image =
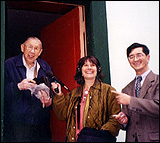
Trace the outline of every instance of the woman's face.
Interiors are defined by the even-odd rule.
[[[88,60],[87,59],[82,67],[82,76],[83,76],[85,80],[95,80],[97,75],[97,69],[96,65]]]

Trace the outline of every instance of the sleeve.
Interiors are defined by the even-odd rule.
[[[137,112],[137,113],[152,117],[157,118],[159,118],[159,80],[154,82],[153,82],[146,91],[146,93],[144,93],[143,98],[138,98],[131,96],[130,104],[127,106],[123,106],[123,112],[124,110],[126,114],[129,115],[128,113],[129,109],[131,111]]]
[[[66,116],[69,100],[69,94],[66,95],[66,96],[63,94],[59,95],[55,95],[53,98],[53,110],[55,114],[59,120],[64,121],[66,120]]]
[[[5,73],[4,87],[5,99],[12,101],[14,99],[18,98],[18,95],[21,93],[23,92],[18,89],[18,84],[17,86],[19,78],[15,69],[11,68],[15,65],[8,64],[10,63],[5,63],[5,70],[4,75]]]
[[[112,116],[112,115],[117,114],[121,111],[121,108],[116,99],[116,94],[114,94],[110,91],[112,90],[116,90],[113,88],[109,88],[109,90],[107,92],[107,97],[108,97],[106,105],[107,105],[108,112],[107,115],[108,113],[108,118],[109,118],[107,122],[102,126],[102,130],[103,129],[109,130],[112,134],[112,135],[117,136],[119,132],[120,128],[120,123],[113,117]]]

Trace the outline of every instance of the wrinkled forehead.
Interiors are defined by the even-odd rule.
[[[41,41],[37,39],[30,38],[30,40],[29,38],[26,42],[25,40],[25,44],[29,44],[33,46],[36,46],[41,47],[42,45],[41,46]]]

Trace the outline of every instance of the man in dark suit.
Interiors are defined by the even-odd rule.
[[[153,73],[151,69],[149,69],[148,63],[150,59],[149,50],[147,46],[142,44],[137,43],[133,43],[132,45],[127,48],[127,54],[128,60],[131,66],[135,71],[136,75],[135,79],[130,82],[126,87],[122,89],[122,93],[116,91],[112,91],[117,95],[117,100],[119,104],[122,104],[122,112],[119,113],[115,118],[122,124],[121,129],[126,130],[126,142],[159,142],[159,75]],[[140,80],[138,84],[138,77],[141,75]]]
[[[5,91],[4,102],[4,142],[51,142],[50,119],[50,112],[52,109],[52,98],[49,97],[47,92],[43,89],[38,92],[36,95],[34,91],[32,95],[31,90],[33,88],[37,85],[34,78],[40,79],[42,76],[46,77],[46,71],[52,70],[49,64],[45,61],[39,57],[43,51],[42,42],[36,37],[29,37],[25,42],[21,44],[21,52],[19,55],[10,58],[5,61],[5,88],[4,93]]]

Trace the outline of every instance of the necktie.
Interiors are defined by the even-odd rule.
[[[136,88],[135,89],[136,97],[138,97],[140,92],[141,87],[141,83],[142,77],[140,76],[138,76],[136,82]]]

